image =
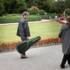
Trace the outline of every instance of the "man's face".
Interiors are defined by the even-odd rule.
[[[24,15],[23,17],[24,19],[28,19],[28,15]]]

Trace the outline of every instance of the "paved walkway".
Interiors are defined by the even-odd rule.
[[[30,58],[24,59],[20,59],[20,55],[17,51],[6,53],[1,53],[0,56],[0,70],[61,70],[59,66],[61,61],[62,55],[61,49],[61,45],[57,45],[53,46],[46,47],[36,48],[31,48],[31,49],[27,51],[27,56]],[[63,70],[70,70],[70,68],[66,63],[67,68]]]

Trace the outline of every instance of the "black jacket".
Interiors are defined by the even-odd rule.
[[[22,37],[26,37],[30,36],[29,26],[28,25],[28,21],[24,20],[20,20],[18,27],[17,34],[17,35],[21,37],[22,35]]]

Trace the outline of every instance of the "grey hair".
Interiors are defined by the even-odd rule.
[[[23,16],[29,15],[29,12],[26,11],[21,14]]]

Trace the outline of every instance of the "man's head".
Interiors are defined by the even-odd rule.
[[[22,14],[22,18],[27,19],[29,14],[27,11],[24,11]]]
[[[66,19],[69,24],[70,22],[70,16],[67,16]]]

